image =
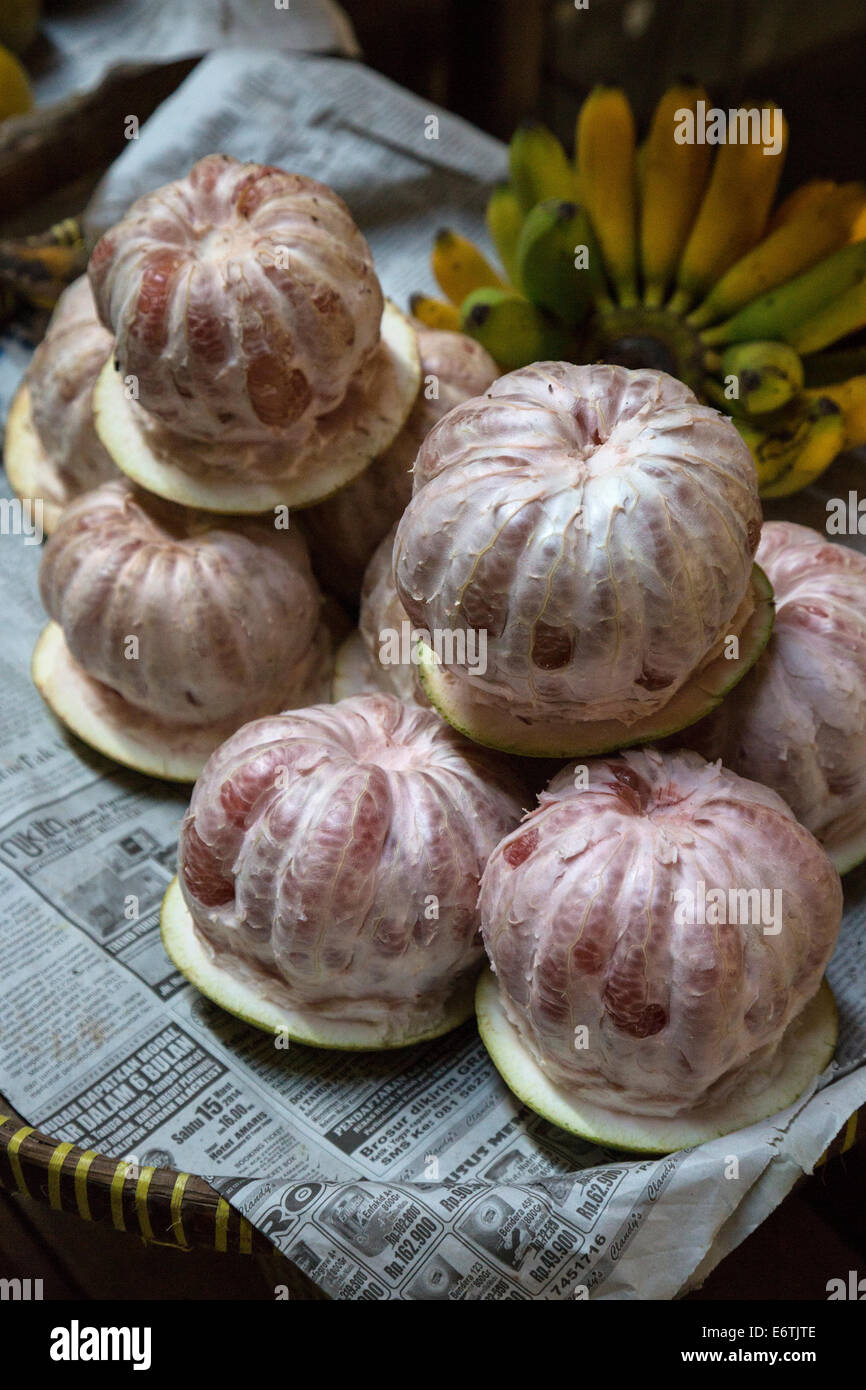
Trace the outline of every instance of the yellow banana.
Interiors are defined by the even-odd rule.
[[[445,227],[437,233],[434,242],[432,256],[432,269],[440,289],[457,307],[475,289],[490,286],[504,288],[504,281],[477,246],[469,239]]]
[[[721,370],[727,392],[730,386],[736,386],[737,395],[727,397],[729,409],[735,414],[762,415],[776,411],[788,404],[803,389],[804,375],[802,363],[797,353],[786,344],[775,342],[753,342],[733,345],[722,355]]]
[[[708,100],[703,87],[678,84],[664,94],[656,107],[647,139],[644,144],[641,202],[640,249],[645,305],[659,308],[675,271],[702,199],[711,162],[711,148],[705,144],[681,144],[676,142],[677,112],[686,109],[696,110],[698,100]]]
[[[820,202],[838,186],[833,180],[813,179],[797,187],[780,203],[771,216],[767,229],[768,234],[774,231],[813,203]]]
[[[520,288],[516,256],[517,243],[523,223],[524,216],[516,194],[511,186],[505,183],[494,188],[487,203],[486,222],[488,232],[511,282],[516,288]]]
[[[573,199],[576,195],[574,171],[560,142],[555,135],[540,122],[527,119],[514,131],[509,147],[509,162],[511,183],[524,216],[540,201],[548,198]]]
[[[851,229],[849,241],[856,242],[866,239],[866,210],[861,210],[854,220]]]
[[[824,309],[829,303],[853,290],[866,275],[866,241],[843,247],[797,276],[747,304],[730,318],[701,332],[702,341],[708,346],[737,341],[780,340],[796,346],[798,331]],[[800,346],[801,353],[809,350]]]
[[[615,286],[620,304],[627,307],[637,304],[637,250],[635,176],[635,128],[632,110],[624,93],[619,88],[597,87],[585,100],[577,117],[576,138],[577,166],[582,196],[599,243],[607,270]]]
[[[766,146],[761,140],[722,144],[719,148],[704,198],[684,250],[677,275],[677,290],[668,307],[675,313],[683,313],[759,240],[763,233],[782,169],[787,138],[787,124],[779,111],[782,128],[782,147],[776,155],[764,153]],[[763,103],[760,110],[774,112],[780,110],[772,103]]]
[[[730,268],[713,287],[699,308],[688,315],[688,322],[696,329],[732,315],[744,305],[791,279],[847,243],[857,217],[866,207],[866,187],[853,183],[834,188],[826,195],[811,200],[787,219]]]
[[[429,328],[438,330],[461,331],[460,311],[454,304],[422,294],[413,294],[410,298],[410,310],[413,316]]]
[[[866,374],[862,374],[839,383],[803,393],[810,402],[822,396],[828,397],[838,405],[844,416],[844,447],[856,447],[866,444]]]
[[[858,283],[829,301],[810,318],[801,323],[787,339],[800,353],[817,353],[829,345],[866,325],[866,275]]]
[[[760,495],[764,498],[784,497],[801,490],[822,474],[845,445],[845,424],[842,409],[824,393],[814,393],[814,398],[804,402],[804,407],[770,429],[764,430],[745,420],[735,420],[737,427],[753,454],[757,466]]]

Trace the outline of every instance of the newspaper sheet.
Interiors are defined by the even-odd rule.
[[[96,4],[53,6],[42,18],[40,40],[27,56],[37,99],[42,105],[98,86],[113,70],[179,61],[215,50],[243,44],[278,51],[337,53],[358,57],[358,44],[348,18],[335,0],[101,0]]]
[[[28,1119],[55,1136],[142,1164],[168,1164],[205,1175],[330,1296],[342,1299],[670,1299],[700,1279],[774,1208],[866,1097],[866,874],[848,877],[845,923],[830,973],[840,1010],[841,1033],[836,1065],[791,1109],[751,1129],[670,1157],[636,1159],[572,1139],[522,1107],[499,1080],[471,1024],[436,1042],[391,1054],[338,1054],[295,1046],[286,1051],[208,1002],[178,976],[162,950],[156,925],[160,898],[174,871],[176,835],[188,794],[118,769],[62,735],[28,681],[28,660],[43,619],[37,592],[38,545],[33,537],[4,534],[0,540],[0,592],[6,639],[0,651],[0,1088]],[[152,118],[105,178],[91,209],[91,226],[105,226],[139,193],[183,172],[195,158],[215,149],[303,170],[337,187],[372,243],[386,291],[403,304],[410,289],[426,289],[430,235],[445,222],[482,240],[486,190],[505,168],[499,144],[351,62],[236,51],[211,55]],[[23,347],[6,341],[0,365],[0,405],[6,402],[27,357]],[[822,527],[823,497],[817,489],[788,512]],[[844,465],[836,465],[826,488],[848,490]]]

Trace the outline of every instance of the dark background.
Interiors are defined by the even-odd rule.
[[[533,114],[548,122],[571,151],[577,107],[594,84],[603,82],[625,86],[643,130],[657,98],[671,81],[686,75],[703,82],[716,105],[727,107],[745,100],[773,99],[784,108],[792,133],[783,189],[810,177],[853,178],[862,176],[864,72],[866,68],[866,4],[861,0],[648,0],[589,0],[588,9],[577,10],[572,0],[344,0],[369,64],[405,86],[432,99],[505,140],[522,117]]]

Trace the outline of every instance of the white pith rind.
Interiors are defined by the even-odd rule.
[[[480,1035],[493,1062],[509,1089],[528,1107],[563,1130],[602,1145],[631,1152],[665,1153],[702,1144],[773,1116],[792,1104],[831,1061],[835,1048],[838,1028],[835,1002],[827,980],[789,1028],[780,1045],[785,1064],[772,1082],[761,1090],[738,1094],[725,1104],[670,1119],[635,1116],[587,1101],[575,1100],[553,1085],[525,1046],[504,1011],[496,978],[488,967],[481,976],[476,991],[476,1011]]]
[[[217,467],[210,477],[193,476],[170,461],[171,432],[165,431],[166,456],[157,458],[124,391],[122,377],[109,359],[93,390],[94,416],[98,435],[119,469],[137,484],[163,498],[193,508],[222,513],[252,515],[272,510],[276,506],[306,507],[329,496],[360,474],[376,456],[387,448],[405,423],[416,397],[420,382],[420,366],[415,329],[401,310],[387,300],[381,324],[382,362],[364,387],[355,408],[338,420],[342,406],[332,413],[332,425],[320,446],[305,455],[301,475],[262,479],[221,477]],[[288,456],[285,471],[290,474],[296,460]],[[206,456],[207,445],[196,445],[198,457]],[[238,453],[253,446],[238,446]]]
[[[323,1017],[312,1010],[275,1002],[264,995],[264,988],[274,989],[274,979],[261,972],[262,985],[259,989],[219,965],[215,953],[196,931],[176,877],[169,886],[162,904],[160,922],[163,945],[174,965],[200,992],[231,1014],[266,1032],[285,1034],[294,1041],[308,1045],[337,1050],[382,1050],[399,1048],[434,1039],[454,1029],[473,1015],[474,984],[468,985],[452,1002],[444,1018],[426,1032],[404,1037],[388,1037],[380,1027],[355,1021],[343,1022]],[[250,980],[255,982],[255,972],[247,965]]]
[[[110,688],[88,676],[72,657],[59,624],[52,621],[42,631],[33,652],[31,671],[33,682],[53,714],[76,736],[103,755],[124,766],[169,781],[189,783],[196,782],[209,756],[239,727],[237,719],[199,727],[168,725],[136,708]],[[322,697],[321,682],[313,681],[308,692],[311,703]]]
[[[537,724],[509,713],[505,708],[474,699],[467,680],[457,677],[436,661],[429,647],[419,645],[419,674],[430,704],[458,731],[479,744],[513,754],[545,758],[566,758],[592,756],[660,739],[693,725],[713,710],[756,662],[771,635],[773,614],[772,589],[765,574],[755,564],[751,581],[756,605],[739,636],[740,656],[736,661],[720,655],[683,686],[660,712],[628,725],[609,720],[587,722],[539,720]]]
[[[6,419],[4,449],[4,466],[9,483],[17,498],[42,502],[42,527],[45,534],[52,534],[57,525],[65,499],[57,492],[57,481],[34,425],[29,388],[26,382],[22,382],[15,393]]]
[[[340,645],[336,655],[332,688],[332,698],[334,702],[354,696],[376,693],[384,689],[384,682],[377,678],[377,667],[370,655],[360,632],[355,628]]]

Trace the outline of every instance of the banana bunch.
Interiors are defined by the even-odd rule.
[[[505,371],[538,359],[600,360],[661,368],[686,381],[703,399],[730,414],[755,456],[763,496],[784,496],[812,482],[842,449],[866,442],[866,186],[811,179],[774,207],[789,135],[782,111],[771,103],[749,103],[719,139],[718,117],[703,87],[679,82],[663,94],[640,145],[629,100],[619,88],[599,87],[587,97],[577,117],[573,160],[553,133],[534,120],[518,127],[509,146],[509,179],[492,190],[485,223],[499,265],[464,235],[446,228],[434,240],[431,268],[445,299],[413,295],[412,313],[430,327],[460,329],[482,342]]]

